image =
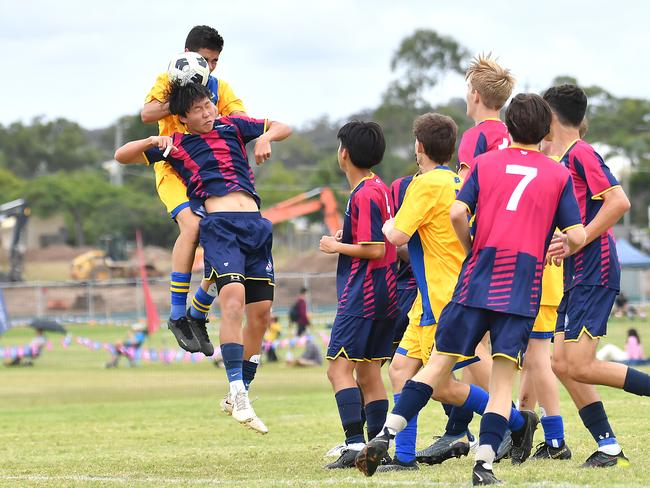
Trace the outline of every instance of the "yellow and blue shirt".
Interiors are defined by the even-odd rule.
[[[395,228],[411,237],[408,246],[411,265],[418,289],[418,294],[409,315],[410,322],[423,326],[435,325],[443,308],[451,299],[465,255],[464,249],[457,237],[450,220],[450,209],[461,186],[461,180],[448,166],[440,166],[421,175],[416,175],[408,186],[404,200],[395,218]]]

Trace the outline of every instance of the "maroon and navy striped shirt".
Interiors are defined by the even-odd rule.
[[[464,166],[471,170],[475,161],[476,157],[489,151],[506,148],[510,143],[510,137],[507,128],[503,122],[497,119],[486,119],[463,133],[458,149],[458,171]]]
[[[608,168],[599,154],[586,142],[578,139],[567,151],[561,160],[562,164],[570,170],[583,224],[586,226],[593,220],[603,205],[602,195],[619,184]],[[602,286],[616,290],[620,290],[620,265],[617,254],[613,231],[611,228],[575,254],[564,261],[565,284],[565,291],[578,285]]]
[[[547,248],[557,226],[562,230],[581,224],[580,214],[569,173],[564,167],[537,151],[530,151],[514,146],[503,150],[489,152],[478,157],[456,200],[466,204],[475,217],[475,235],[471,251],[464,262],[452,300],[463,305],[534,318],[538,312],[541,295],[541,281]]]
[[[393,202],[388,188],[378,176],[372,175],[361,181],[352,192],[348,202],[344,219],[342,242],[349,244],[362,244],[385,243],[385,257],[378,259],[363,259],[339,254],[337,273],[338,315],[346,315],[374,319],[394,318],[397,313],[396,286],[396,247],[386,240],[382,232],[383,223],[394,216]]]
[[[397,285],[397,289],[400,290],[416,289],[417,285],[410,263],[402,260],[398,258]],[[397,213],[404,199],[406,191],[410,183],[413,179],[413,175],[409,175],[395,180],[391,185],[391,191],[393,200],[395,207],[395,214]]]
[[[149,163],[165,160],[171,164],[187,185],[187,194],[193,209],[198,208],[209,196],[224,196],[232,192],[242,191],[251,195],[260,207],[260,198],[255,189],[253,172],[249,163],[245,144],[265,133],[268,122],[264,119],[256,119],[240,115],[217,118],[213,130],[205,134],[186,134],[176,133],[172,134],[173,144],[177,149],[165,157],[160,149],[154,148],[145,151],[145,156]]]

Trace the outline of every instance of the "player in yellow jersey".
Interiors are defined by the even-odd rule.
[[[409,257],[418,288],[417,296],[409,314],[409,324],[397,349],[389,370],[390,377],[396,403],[406,382],[413,377],[428,360],[433,347],[437,320],[442,309],[450,300],[464,259],[464,252],[451,224],[449,211],[461,186],[461,179],[447,165],[454,151],[457,129],[453,119],[439,114],[429,113],[419,117],[414,121],[415,149],[419,172],[409,184],[402,204],[395,218],[388,221],[384,227],[385,234],[390,241],[399,246],[408,244]],[[391,464],[380,466],[377,471],[417,470],[415,446],[418,417],[414,417],[396,439],[396,453]]]
[[[191,307],[186,312],[186,305],[195,253],[198,242],[200,217],[191,211],[185,184],[173,168],[167,162],[159,162],[154,165],[157,191],[161,200],[179,227],[179,234],[172,252],[172,272],[170,282],[171,308],[168,326],[175,335],[180,346],[187,350],[186,344],[195,344],[199,336],[207,337],[205,324],[208,311],[216,295],[216,288],[204,280],[192,300]],[[167,93],[169,82],[168,76],[165,71],[158,76],[154,85],[147,95],[140,115],[144,123],[158,123],[160,135],[170,135],[175,132],[186,132],[186,128],[176,115],[170,115]],[[269,316],[251,304],[247,309],[247,324],[244,330],[244,362],[243,369],[244,383],[248,386],[255,376],[263,336],[269,324]],[[223,37],[213,28],[205,25],[192,27],[185,41],[185,51],[197,52],[205,58],[211,72],[215,69],[224,45]],[[242,100],[237,97],[229,84],[223,80],[210,76],[207,86],[211,93],[211,100],[215,105],[218,114],[223,116],[240,114],[245,115],[245,108]],[[228,397],[222,401],[222,408],[227,414],[232,410]]]

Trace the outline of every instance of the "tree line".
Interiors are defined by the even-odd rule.
[[[35,215],[46,217],[56,214],[64,215],[68,228],[69,243],[76,245],[96,244],[102,235],[119,235],[130,239],[137,227],[141,229],[148,243],[164,246],[172,246],[177,232],[155,192],[153,170],[145,167],[126,167],[123,186],[113,186],[102,163],[112,159],[116,127],[120,124],[125,141],[157,134],[157,125],[143,125],[138,114],[124,116],[110,127],[90,131],[67,119],[46,120],[38,117],[28,124],[18,122],[0,127],[0,191],[5,201],[21,197],[28,199]],[[347,117],[378,121],[382,125],[387,141],[387,153],[378,171],[387,183],[415,170],[411,127],[415,116],[428,111],[436,111],[451,116],[459,125],[459,135],[473,123],[466,117],[463,93],[442,104],[432,104],[427,97],[444,76],[451,74],[463,75],[470,58],[469,51],[456,40],[429,30],[418,30],[401,41],[390,60],[393,77],[387,84],[378,106]],[[348,194],[344,178],[336,164],[336,133],[341,121],[320,117],[295,130],[291,138],[275,146],[272,160],[256,170],[256,182],[265,207],[317,186],[333,186],[343,206]],[[583,86],[589,97],[587,141],[606,144],[610,148],[604,157],[620,154],[632,162],[632,170],[628,182],[632,203],[632,223],[648,227],[647,209],[650,202],[650,100],[616,96],[599,86]],[[570,82],[579,84],[579,79],[564,75],[556,78],[553,83]]]

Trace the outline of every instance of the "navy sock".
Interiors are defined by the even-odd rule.
[[[482,416],[480,425],[479,446],[490,445],[495,454],[496,454],[500,445],[503,440],[506,431],[508,427],[508,420],[499,414],[488,412]]]
[[[346,444],[359,443],[364,443],[363,428],[361,420],[361,397],[359,388],[355,387],[341,390],[335,394],[335,397],[342,425],[346,436]]]
[[[389,403],[387,399],[382,400],[376,400],[365,405],[366,425],[369,440],[377,436],[381,431],[384,425],[388,411]]]
[[[445,434],[456,437],[463,435],[467,432],[469,424],[470,424],[473,418],[473,410],[469,408],[457,407],[453,407],[449,416],[445,431]]]
[[[449,417],[453,408],[453,405],[445,403],[442,403],[441,405],[444,411],[446,416]]]
[[[400,462],[408,463],[415,460],[417,432],[417,425],[418,413],[413,418],[409,420],[405,429],[398,433],[395,439],[395,456]],[[397,404],[401,395],[401,394],[394,394],[394,403]]]
[[[243,375],[242,371],[243,365],[243,350],[244,348],[242,344],[232,343],[221,344],[222,357],[227,375],[228,381],[232,383],[234,381],[243,380]]]
[[[525,424],[525,419],[517,409],[513,406],[511,410],[510,416],[508,422],[508,427],[511,432],[516,432],[523,428]]]
[[[638,370],[628,367],[623,387],[624,391],[643,396],[650,396],[650,375],[644,373]]]
[[[170,278],[171,307],[170,316],[171,319],[176,320],[186,315],[186,303],[190,285],[191,273],[184,273],[172,272]]]
[[[561,446],[564,441],[564,431],[563,420],[561,416],[557,415],[555,416],[545,416],[541,418],[541,422],[544,432],[545,441],[547,445],[557,448]]]
[[[590,432],[592,436],[597,443],[601,447],[605,445],[617,443],[614,433],[608,421],[608,418],[602,402],[598,401],[588,405],[579,410],[579,414],[585,426]]]
[[[475,385],[471,384],[469,394],[462,407],[464,409],[468,409],[480,415],[483,415],[489,399],[488,393],[480,387]]]
[[[408,422],[421,410],[425,407],[434,390],[427,384],[411,380],[408,380],[405,385],[401,393],[399,401],[394,406],[392,413],[403,417]]]
[[[257,362],[248,360],[243,360],[242,370],[243,376],[243,381],[246,389],[249,389],[250,385],[254,379],[256,374],[257,369],[259,362],[259,355],[255,355],[249,359],[257,359]]]
[[[211,295],[199,287],[193,299],[192,300],[192,304],[190,308],[190,315],[195,318],[201,319],[205,319],[216,296]]]

